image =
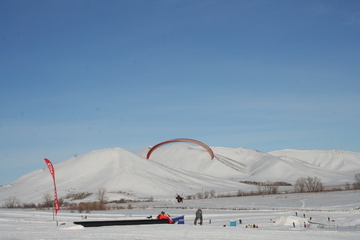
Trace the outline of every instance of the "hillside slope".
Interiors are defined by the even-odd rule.
[[[161,164],[146,159],[137,154],[118,148],[113,148],[94,151],[78,157],[72,158],[54,165],[58,192],[59,197],[65,197],[67,193],[87,192],[96,193],[99,188],[106,188],[109,193],[110,200],[120,199],[126,197],[155,197],[157,198],[173,196],[177,193],[194,194],[206,190],[211,190],[220,191],[224,189],[235,191],[239,189],[250,188],[247,185],[232,181],[177,169],[173,169]],[[18,196],[22,202],[42,202],[42,198],[45,193],[52,193],[53,189],[52,179],[47,168],[44,168],[25,175],[13,182],[0,187],[0,191],[2,198],[0,204],[9,196]],[[95,199],[94,193],[89,199]]]
[[[215,154],[214,160],[202,147],[182,143],[167,146],[156,149],[149,159],[145,157],[150,147],[142,149],[137,154],[120,148],[115,148],[98,150],[54,164],[59,197],[64,197],[69,193],[87,192],[94,193],[85,200],[95,200],[98,188],[106,188],[111,201],[123,198],[144,198],[148,197],[168,199],[173,199],[176,193],[188,195],[213,190],[217,193],[227,193],[231,192],[256,190],[256,186],[239,183],[242,181],[280,181],[294,184],[299,177],[314,176],[320,178],[325,185],[352,183],[354,174],[360,171],[360,153],[341,151],[311,151],[285,150],[266,153],[251,149],[239,148],[212,147]],[[11,183],[0,186],[0,206],[9,196],[15,196],[25,203],[42,203],[44,194],[53,192],[53,185],[51,176],[44,162],[44,168],[29,173]]]

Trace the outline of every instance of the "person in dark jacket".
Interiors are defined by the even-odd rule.
[[[197,221],[200,220],[200,225],[202,225],[203,219],[202,214],[202,210],[200,208],[196,211],[195,215],[196,215],[194,222],[194,225],[197,225]]]

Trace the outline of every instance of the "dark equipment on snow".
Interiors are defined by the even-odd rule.
[[[125,225],[138,225],[157,224],[170,224],[168,219],[138,219],[136,220],[117,220],[97,221],[88,221],[74,222],[74,224],[81,225],[85,227],[97,227],[106,226]]]

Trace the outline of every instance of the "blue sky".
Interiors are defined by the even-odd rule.
[[[0,184],[8,183],[31,171],[46,167],[43,157],[55,163],[99,149],[117,147],[135,152],[145,147],[167,140],[181,137],[197,139],[211,146],[226,147],[245,147],[265,152],[284,149],[325,150],[337,149],[360,152],[360,1],[303,0],[299,1],[272,0],[234,1],[178,1],[174,0],[154,1],[98,1],[0,0]]]

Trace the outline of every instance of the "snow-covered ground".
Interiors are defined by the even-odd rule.
[[[58,227],[53,219],[52,210],[40,210],[0,209],[0,239],[251,239],[275,239],[279,240],[298,239],[314,239],[318,240],[339,239],[359,239],[360,229],[360,213],[357,209],[360,205],[360,191],[333,192],[260,196],[224,198],[197,200],[186,200],[182,203],[176,203],[172,201],[133,204],[134,209],[113,210],[87,213],[72,212],[60,210],[57,217]],[[135,219],[143,219],[150,215],[155,216],[161,211],[166,211],[174,217],[184,215],[186,224],[163,225],[113,226],[108,227],[86,228],[79,225],[74,225],[72,221],[81,221],[86,214],[88,220]],[[203,208],[204,222],[202,226],[193,224],[196,208]],[[249,224],[255,224],[259,228],[245,228]],[[236,226],[230,226],[231,221],[236,221]],[[314,223],[307,222],[311,216]],[[242,224],[238,224],[241,218]]]

